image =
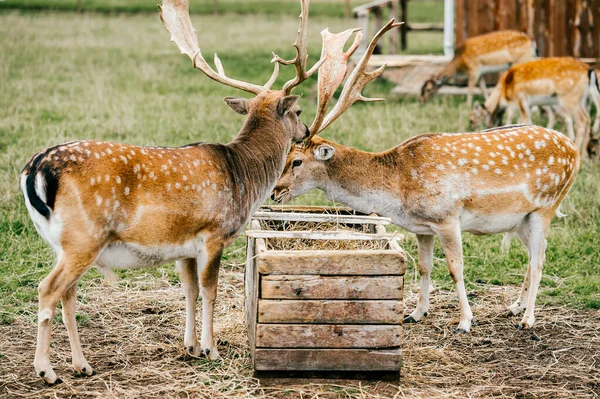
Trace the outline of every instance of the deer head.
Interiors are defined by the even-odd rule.
[[[159,5],[161,20],[171,35],[171,41],[175,42],[183,54],[187,55],[192,61],[194,67],[200,70],[208,77],[224,85],[248,92],[257,96],[251,99],[227,97],[224,101],[236,112],[250,117],[270,115],[281,120],[284,127],[289,136],[296,141],[304,139],[308,136],[308,129],[300,120],[301,109],[297,103],[298,96],[290,95],[293,89],[307,79],[319,69],[324,60],[322,59],[307,71],[306,67],[307,59],[307,35],[309,0],[301,0],[300,25],[296,41],[293,45],[298,53],[294,59],[287,61],[274,54],[271,61],[274,65],[274,70],[269,80],[262,86],[235,79],[227,76],[219,58],[216,53],[213,60],[217,70],[212,68],[203,56],[198,42],[198,38],[189,15],[189,0],[165,0],[162,6]],[[285,65],[294,65],[296,69],[296,76],[285,84],[282,90],[270,90],[278,76],[280,64]]]
[[[362,96],[361,92],[365,85],[381,74],[387,65],[384,65],[370,72],[366,71],[367,63],[375,48],[379,39],[383,34],[391,29],[401,25],[391,20],[376,33],[365,52],[344,84],[341,94],[334,108],[326,115],[328,105],[336,89],[342,82],[347,70],[346,64],[348,59],[360,42],[360,35],[356,37],[354,43],[347,52],[343,52],[344,43],[351,35],[353,31],[346,31],[334,36],[327,31],[322,32],[324,43],[331,43],[328,49],[339,49],[335,52],[329,51],[321,56],[324,60],[319,73],[318,92],[318,112],[310,128],[310,136],[300,145],[294,146],[288,156],[283,174],[272,193],[272,199],[282,202],[287,201],[325,183],[327,174],[324,166],[334,155],[335,149],[332,144],[316,136],[332,123],[357,100],[371,102],[384,100],[380,98],[367,98]]]
[[[431,78],[426,81],[423,85],[421,89],[421,93],[419,99],[420,104],[422,105],[430,100],[434,96],[436,95],[438,91],[442,84],[442,79],[437,79]]]

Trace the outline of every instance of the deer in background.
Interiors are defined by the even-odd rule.
[[[226,103],[236,112],[248,117],[234,140],[228,144],[192,144],[177,148],[143,147],[117,143],[77,141],[49,148],[35,155],[24,168],[20,180],[26,206],[38,232],[52,246],[58,257],[57,265],[39,285],[39,308],[37,345],[34,363],[36,372],[48,385],[60,382],[50,363],[51,321],[59,299],[63,305],[63,319],[67,328],[76,372],[87,377],[95,372],[82,354],[75,317],[77,279],[94,263],[102,269],[156,266],[176,260],[186,300],[185,348],[194,356],[203,354],[214,360],[219,357],[213,334],[213,316],[220,259],[224,248],[238,236],[248,218],[269,195],[283,170],[292,141],[307,137],[309,130],[299,119],[301,111],[292,90],[320,68],[326,68],[324,80],[344,78],[348,58],[360,43],[360,31],[349,51],[343,53],[343,46],[357,29],[335,34],[323,31],[323,49],[321,59],[310,69],[306,70],[308,1],[303,0],[298,35],[295,43],[296,57],[289,61],[274,55],[275,68],[272,76],[263,87],[227,77],[219,59],[215,56],[216,71],[203,59],[189,15],[187,0],[164,0],[160,14],[161,20],[182,52],[191,58],[194,66],[216,82],[257,95],[252,99],[226,98]],[[379,72],[365,72],[366,64],[378,39],[388,30],[397,26],[392,20],[377,33],[346,85],[347,91],[359,90]],[[294,65],[297,75],[285,84],[282,90],[269,90],[277,76],[279,64]],[[199,292],[202,296],[202,330],[200,346],[196,334],[196,304]],[[346,106],[355,101],[369,99],[354,97]]]
[[[587,64],[570,57],[556,57],[554,58],[545,58],[512,67],[503,75],[482,107],[476,103],[470,117],[471,129],[477,129],[482,125],[489,127],[502,124],[502,117],[505,112],[508,123],[512,122],[515,109],[519,109],[521,123],[531,123],[531,116],[530,107],[534,105],[549,105],[554,107],[565,120],[568,136],[575,141],[576,146],[583,158],[587,157],[587,148],[590,137],[590,121],[588,101],[589,97],[600,111],[600,94],[597,75],[594,70],[589,68]],[[595,134],[600,127],[600,112],[597,111],[593,129]],[[574,120],[577,133],[574,132],[573,122]],[[552,120],[548,125],[554,125]]]
[[[418,322],[429,312],[429,283],[433,262],[434,236],[438,237],[444,251],[449,271],[457,290],[461,317],[456,332],[468,333],[471,327],[472,314],[467,298],[463,275],[462,231],[478,235],[514,232],[528,249],[529,265],[519,297],[508,309],[513,316],[525,311],[518,327],[527,328],[535,324],[534,309],[545,257],[546,237],[551,220],[573,183],[580,166],[580,156],[573,143],[561,133],[533,125],[517,125],[493,129],[477,133],[427,134],[416,136],[387,151],[371,153],[343,146],[314,135],[319,131],[311,129],[311,135],[305,145],[295,147],[289,154],[284,171],[273,192],[272,199],[282,203],[316,188],[322,189],[329,200],[343,203],[361,212],[378,214],[392,219],[393,223],[417,235],[418,265],[421,277],[420,292],[416,309],[403,321]]]
[[[458,47],[453,58],[438,75],[426,81],[421,89],[420,102],[422,104],[428,101],[436,94],[440,87],[446,83],[448,79],[460,72],[468,74],[468,86],[467,103],[471,107],[473,95],[473,90],[478,80],[483,94],[486,95],[485,81],[481,80],[482,75],[504,71],[513,65],[529,61],[536,55],[535,43],[525,33],[511,30],[504,30],[481,35],[467,39],[464,44]]]

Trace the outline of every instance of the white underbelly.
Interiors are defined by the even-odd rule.
[[[528,96],[528,101],[530,106],[541,105],[556,105],[560,104],[557,96],[550,96],[538,95],[536,96]]]
[[[174,244],[155,246],[149,247],[134,243],[119,242],[113,243],[104,248],[96,260],[96,264],[102,267],[121,269],[126,269],[157,266],[176,260],[192,258],[197,258],[202,255],[205,249],[204,238],[199,236],[195,239],[181,244]]]
[[[472,233],[477,235],[503,233],[513,231],[520,225],[527,214],[509,214],[483,215],[464,210],[460,215],[461,230]]]
[[[511,64],[507,63],[506,64],[486,65],[484,65],[480,66],[479,70],[479,74],[481,75],[500,72],[507,70],[510,68]]]

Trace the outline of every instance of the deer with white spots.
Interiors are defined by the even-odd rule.
[[[39,286],[38,334],[34,365],[37,374],[48,384],[60,382],[50,363],[51,321],[60,299],[71,346],[73,366],[77,373],[88,376],[95,373],[82,353],[75,317],[77,280],[94,264],[104,270],[154,266],[176,261],[186,299],[186,324],[183,346],[193,355],[207,355],[211,360],[219,357],[213,334],[213,316],[220,259],[224,248],[238,236],[249,217],[269,195],[282,172],[292,143],[308,136],[308,128],[300,120],[300,108],[292,90],[320,68],[326,69],[318,80],[344,78],[348,58],[360,43],[361,33],[357,33],[354,44],[344,53],[343,46],[356,30],[333,34],[323,30],[323,49],[321,59],[307,71],[307,36],[308,0],[301,0],[300,29],[295,43],[296,57],[290,61],[274,56],[275,67],[271,79],[262,87],[227,77],[219,60],[215,55],[216,71],[212,69],[202,56],[195,31],[191,23],[187,0],[163,0],[160,15],[162,21],[181,51],[192,59],[194,66],[215,81],[257,95],[252,99],[226,98],[226,102],[235,111],[248,117],[234,140],[228,144],[192,144],[177,148],[144,147],[108,142],[76,141],[43,150],[32,158],[22,172],[20,182],[28,211],[40,235],[52,246],[58,257],[58,263]],[[269,90],[277,76],[279,64],[295,66],[296,76],[285,84],[282,90]],[[202,331],[199,345],[196,333],[196,305],[199,292],[202,297]],[[373,39],[374,44],[387,30],[397,26],[392,19]],[[372,52],[371,47],[358,63],[365,66]]]
[[[471,107],[473,95],[473,89],[479,80],[482,93],[486,95],[485,82],[481,79],[482,75],[504,71],[513,65],[529,61],[535,57],[536,50],[534,41],[524,33],[512,30],[506,30],[484,34],[467,39],[462,45],[457,48],[455,55],[439,74],[426,81],[421,88],[420,103],[428,102],[448,80],[459,72],[465,72],[468,76],[468,86],[467,103]]]
[[[515,233],[527,248],[529,255],[529,266],[519,298],[508,309],[514,316],[526,310],[519,327],[531,327],[534,323],[534,307],[540,281],[546,246],[546,236],[551,220],[573,183],[580,166],[580,156],[572,142],[561,133],[533,125],[515,125],[475,133],[427,134],[414,137],[387,151],[370,153],[336,144],[313,135],[319,131],[311,129],[311,137],[304,146],[294,148],[288,157],[284,172],[273,192],[272,199],[283,202],[317,188],[323,190],[328,199],[343,203],[361,212],[379,214],[392,219],[393,223],[417,235],[418,247],[418,265],[421,277],[420,292],[416,308],[404,322],[418,322],[429,312],[429,284],[433,261],[434,236],[438,236],[444,251],[450,274],[456,285],[460,310],[460,321],[456,331],[466,333],[471,329],[472,314],[467,298],[463,276],[462,231],[478,235],[500,233]]]
[[[513,119],[515,109],[520,109],[520,123],[531,123],[531,116],[530,107],[536,105],[552,106],[565,120],[568,136],[574,141],[584,160],[588,156],[587,147],[590,140],[590,119],[588,102],[589,98],[600,111],[600,94],[597,75],[588,65],[571,57],[555,57],[553,58],[544,58],[512,67],[502,76],[483,106],[476,104],[470,116],[471,128],[476,129],[482,125],[489,127],[502,124],[502,117],[506,112],[506,119],[510,124]],[[597,112],[592,132],[597,134],[600,129],[600,112]],[[554,118],[550,117],[548,127],[554,126]],[[573,122],[575,121],[576,135],[574,129]]]

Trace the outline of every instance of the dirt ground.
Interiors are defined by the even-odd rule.
[[[78,313],[85,315],[79,325],[85,356],[98,373],[94,377],[76,378],[70,366],[70,352],[66,330],[60,321],[54,324],[52,358],[55,369],[64,382],[54,387],[47,387],[34,374],[32,363],[35,345],[36,326],[32,320],[18,319],[13,324],[0,326],[0,397],[15,398],[95,397],[142,398],[228,398],[237,397],[296,398],[511,397],[529,398],[566,397],[599,397],[600,391],[600,311],[577,311],[563,307],[538,307],[536,327],[531,331],[517,331],[514,326],[518,319],[505,317],[505,309],[516,296],[518,288],[483,285],[470,294],[475,324],[469,336],[452,334],[458,318],[457,300],[454,292],[439,291],[432,294],[431,314],[421,324],[405,325],[404,366],[398,381],[327,380],[321,379],[256,379],[252,373],[243,314],[243,273],[237,270],[222,272],[216,312],[216,329],[222,361],[213,362],[188,357],[183,350],[184,304],[181,287],[158,281],[122,281],[115,285],[101,284],[86,287],[78,301]],[[405,296],[407,308],[412,309],[417,301],[414,287],[409,285]]]

